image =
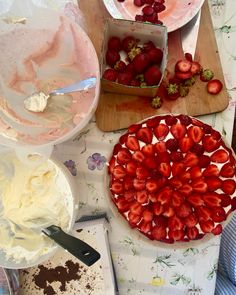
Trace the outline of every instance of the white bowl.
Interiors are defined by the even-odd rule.
[[[49,159],[48,161],[52,163],[56,166],[58,174],[58,182],[57,184],[58,186],[60,181],[62,187],[61,190],[67,194],[62,193],[65,198],[65,205],[67,208],[69,215],[69,223],[66,229],[63,229],[67,232],[70,232],[72,229],[76,219],[78,206],[78,198],[75,192],[75,184],[72,176],[66,167],[61,163],[55,159]],[[15,261],[14,259],[7,257],[5,252],[0,248],[0,266],[5,268],[12,269],[18,269],[31,267],[40,264],[48,259],[58,250],[59,246],[54,243],[53,242],[53,246],[47,250],[43,255],[36,256],[30,260],[23,259],[19,261]]]

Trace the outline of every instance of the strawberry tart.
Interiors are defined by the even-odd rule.
[[[108,165],[109,185],[111,199],[119,212],[131,227],[136,229],[151,240],[155,240],[167,243],[174,243],[183,241],[198,240],[209,234],[218,235],[222,232],[223,226],[229,216],[236,208],[236,160],[232,151],[225,143],[220,133],[197,119],[186,115],[170,115],[165,115],[152,117],[140,123],[131,125],[125,133],[119,138],[119,142],[115,145]]]

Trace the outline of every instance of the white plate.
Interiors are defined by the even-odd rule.
[[[180,28],[186,24],[197,14],[204,2],[204,0],[166,0],[165,3],[166,9],[159,14],[159,18],[167,28],[169,33],[170,32],[174,31]],[[136,14],[141,14],[142,6],[141,8],[137,7],[133,4],[133,0],[126,0],[123,2],[119,2],[116,0],[103,0],[104,4],[109,12],[113,18],[122,19],[134,20]]]

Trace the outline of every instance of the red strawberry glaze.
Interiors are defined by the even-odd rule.
[[[184,115],[175,116],[170,114],[150,118],[138,124],[134,124],[120,137],[119,144],[115,145],[108,167],[110,178],[110,188],[112,200],[120,213],[130,226],[134,228],[151,240],[156,240],[166,243],[176,243],[200,239],[209,234],[217,235],[221,233],[225,221],[229,214],[236,209],[236,177],[235,156],[231,149],[227,147],[219,133],[197,119]],[[159,220],[167,221],[159,223]]]

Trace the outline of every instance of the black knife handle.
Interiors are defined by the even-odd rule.
[[[89,245],[83,241],[79,239],[64,232],[60,227],[53,225],[42,230],[49,238],[53,240],[59,245],[65,249],[84,263],[88,266],[90,266],[94,264],[100,258],[100,254],[93,248]]]

